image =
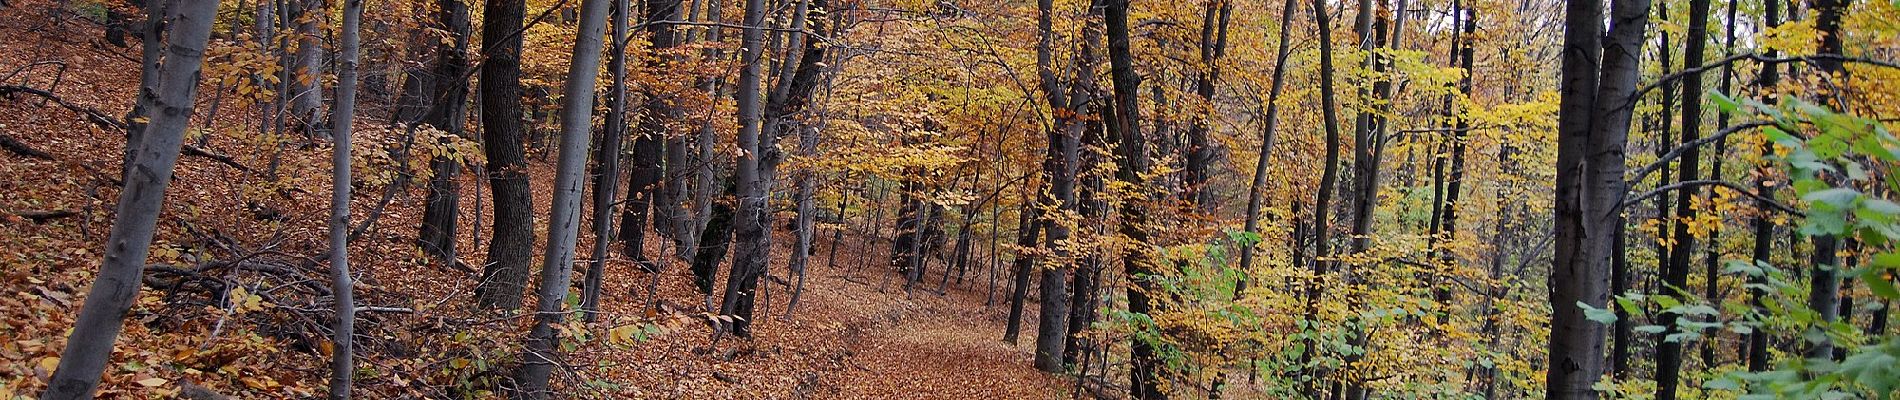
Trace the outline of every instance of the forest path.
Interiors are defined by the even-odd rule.
[[[888,245],[848,235],[839,248],[835,265],[826,257],[831,245],[829,231],[821,231],[798,308],[789,321],[784,318],[794,277],[765,285],[753,339],[723,338],[716,344],[701,328],[663,336],[624,352],[612,351],[587,358],[615,361],[604,378],[625,383],[640,398],[940,399],[1067,399],[1071,378],[1039,372],[1030,365],[1036,307],[1028,306],[1023,343],[1014,346],[1001,341],[1007,314],[1007,272],[998,270],[996,300],[985,307],[989,273],[975,265],[961,286],[953,278],[945,293],[936,292],[942,276],[933,273],[906,295],[902,277],[891,271],[888,279],[880,274]],[[702,297],[692,288],[688,268],[674,260],[663,277],[660,298],[680,308],[700,306]],[[773,276],[786,279],[790,237],[779,231],[771,264]],[[632,271],[620,272],[610,264],[609,275],[641,277],[617,282],[630,287],[612,290],[624,293],[645,282],[644,274]],[[606,306],[638,305],[635,300]],[[724,270],[715,282],[725,282]],[[943,268],[937,261],[928,270]]]

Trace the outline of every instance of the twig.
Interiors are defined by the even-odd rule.
[[[1757,121],[1724,128],[1716,133],[1681,145],[1673,149],[1661,156],[1656,160],[1640,169],[1627,181],[1632,182],[1639,182],[1646,179],[1647,175],[1665,166],[1671,161],[1679,157],[1686,152],[1715,141],[1722,140],[1735,133],[1744,130],[1773,125],[1776,123],[1769,121]]]
[[[1718,180],[1696,180],[1679,182],[1657,188],[1620,203],[1611,212],[1616,213],[1629,206],[1633,205],[1660,194],[1671,191],[1680,190],[1704,186],[1718,186],[1730,189],[1752,198],[1777,211],[1799,216],[1805,216],[1805,213],[1784,204],[1777,202],[1773,199],[1750,191],[1741,185],[1726,181]]]

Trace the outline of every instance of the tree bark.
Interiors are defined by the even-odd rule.
[[[1690,270],[1690,264],[1696,241],[1688,223],[1678,222],[1674,226],[1667,267],[1663,272],[1666,293],[1673,295],[1678,291],[1691,291],[1687,281]],[[1679,391],[1683,342],[1658,339],[1657,371],[1657,400],[1675,400]],[[1681,83],[1681,143],[1685,144],[1699,139],[1702,111],[1702,78],[1700,73],[1690,73],[1683,76]],[[1685,48],[1683,62],[1685,66],[1702,65],[1707,41],[1707,26],[1710,10],[1710,0],[1690,0],[1688,27],[1683,41]],[[1700,147],[1689,147],[1680,157],[1677,182],[1700,181]],[[1676,196],[1675,207],[1678,221],[1694,220],[1698,211],[1692,204],[1693,197],[1689,192]],[[1674,313],[1663,313],[1658,323],[1666,328],[1662,337],[1680,332],[1676,322],[1682,317]]]
[[[819,81],[827,46],[800,33],[793,38],[803,51],[796,64],[787,63],[786,68],[796,66],[768,97],[764,109],[760,111],[758,103],[761,69],[759,49],[762,41],[763,0],[748,0],[745,40],[739,91],[740,149],[753,149],[740,156],[737,170],[739,203],[736,221],[733,272],[729,277],[721,314],[738,316],[732,332],[742,337],[749,337],[758,279],[766,273],[769,260],[771,215],[767,203],[776,180],[777,166],[783,157],[776,143],[783,134],[801,125],[794,118],[807,104]],[[828,11],[825,0],[802,0],[791,24],[794,31],[803,32],[807,26],[822,36],[828,30],[824,19],[809,19],[804,11],[819,13]]]
[[[609,3],[605,0],[582,0],[581,15],[562,100],[560,143],[550,209],[548,235],[541,269],[534,326],[526,340],[522,366],[516,378],[517,389],[510,396],[519,399],[544,399],[550,397],[549,378],[561,357],[554,325],[567,320],[562,308],[568,293],[579,228],[582,185],[585,175],[596,86]]]
[[[1317,305],[1321,297],[1326,278],[1331,269],[1325,259],[1331,256],[1330,242],[1332,198],[1337,184],[1341,145],[1337,111],[1338,105],[1336,98],[1331,19],[1324,0],[1314,0],[1311,4],[1318,31],[1320,46],[1320,91],[1326,147],[1322,174],[1314,207],[1314,217],[1313,222],[1315,250],[1311,267],[1314,278],[1307,283],[1305,317],[1310,325],[1318,322]],[[1326,371],[1320,371],[1315,375],[1307,378],[1303,391],[1310,397],[1318,397],[1320,393],[1313,387],[1314,383],[1324,381]],[[1303,364],[1312,360],[1318,348],[1313,340],[1309,338],[1300,359]]]
[[[1753,240],[1752,259],[1756,264],[1767,264],[1770,260],[1773,242],[1773,225],[1765,199],[1756,201],[1757,214],[1751,222]],[[1756,329],[1748,335],[1748,346],[1747,365],[1750,372],[1764,371],[1769,367],[1768,338],[1772,335],[1764,329]],[[1761,101],[1766,102],[1775,101],[1772,89],[1779,84],[1779,64],[1765,63],[1758,74],[1757,86],[1764,89]],[[1765,291],[1761,287],[1767,283],[1765,276],[1751,276],[1749,280],[1751,303],[1758,312],[1765,311]],[[1755,192],[1772,199],[1774,186],[1770,186],[1768,166],[1764,165],[1757,168],[1753,175]],[[1780,0],[1764,0],[1763,22],[1770,30],[1780,26]],[[1765,141],[1759,147],[1760,156],[1773,154],[1773,144]],[[1764,53],[1768,57],[1778,57],[1778,51],[1771,47]]]
[[[1550,285],[1553,314],[1548,352],[1550,359],[1546,379],[1546,393],[1550,399],[1594,399],[1598,396],[1592,386],[1603,373],[1605,326],[1585,317],[1583,306],[1608,307],[1610,262],[1619,221],[1618,206],[1626,194],[1624,153],[1648,16],[1648,0],[1616,1],[1610,20],[1610,33],[1604,37],[1601,0],[1569,0],[1566,4],[1564,59],[1562,64],[1555,220],[1555,258]]]
[[[1284,0],[1279,21],[1279,28],[1273,72],[1270,79],[1270,84],[1261,136],[1262,140],[1254,170],[1254,176],[1249,187],[1248,202],[1244,225],[1244,230],[1249,233],[1259,234],[1259,217],[1264,204],[1264,190],[1278,128],[1278,103],[1284,87],[1286,64],[1291,52],[1289,43],[1291,16],[1295,9],[1296,2],[1292,0]],[[1251,270],[1255,245],[1242,247],[1240,258],[1240,270],[1244,274]],[[1249,280],[1244,277],[1237,284],[1235,293],[1236,299],[1244,295]]]
[[[165,63],[157,70],[157,87],[148,87],[140,94],[153,111],[120,195],[99,274],[89,289],[45,392],[39,397],[44,400],[91,398],[111,355],[125,317],[141,289],[144,266],[162,209],[164,195],[183,145],[183,135],[189,124],[203,60],[218,2],[209,0],[181,0],[168,10],[170,22]]]
[[[353,288],[348,261],[348,239],[350,227],[351,167],[351,138],[357,88],[357,67],[360,38],[358,31],[361,24],[362,0],[344,0],[343,22],[338,53],[338,80],[333,115],[333,149],[332,156],[333,174],[331,208],[329,223],[330,262],[333,281],[334,310],[336,314],[332,340],[333,346],[328,398],[334,400],[349,399],[354,376],[353,351],[354,313]]]
[[[1023,205],[1019,210],[1017,253],[1012,262],[1014,273],[1009,300],[1010,310],[1006,325],[1003,341],[1012,345],[1017,345],[1023,316],[1032,268],[1037,262],[1037,258],[1032,251],[1039,238],[1042,226],[1037,207],[1029,202],[1029,194],[1025,193]]]
[[[470,26],[467,4],[457,0],[442,0],[438,2],[441,28],[450,34],[450,40],[436,47],[437,60],[432,73],[436,89],[441,91],[440,98],[432,102],[423,118],[425,123],[457,137],[465,136],[467,82],[460,78],[467,75],[468,61],[465,54]],[[459,175],[463,160],[458,157],[434,157],[430,164],[432,176],[426,195],[422,227],[418,239],[419,246],[445,263],[452,264],[457,262],[456,236],[459,213]]]
[[[487,57],[481,68],[480,79],[484,149],[494,205],[491,242],[484,265],[483,279],[476,289],[476,296],[481,308],[512,310],[521,308],[534,242],[532,201],[523,141],[525,136],[520,76],[522,39],[518,33],[522,28],[525,6],[525,0],[487,0],[483,14],[482,48]]]
[[[607,92],[608,112],[603,121],[601,137],[602,142],[594,154],[593,192],[590,217],[594,238],[588,266],[583,278],[580,306],[583,319],[589,322],[596,321],[605,273],[605,264],[609,247],[614,238],[612,211],[617,200],[621,154],[626,132],[626,66],[625,53],[628,37],[631,2],[627,0],[612,0],[609,28],[612,40],[608,65],[610,80]],[[635,243],[628,243],[629,247],[623,250],[637,263],[646,268],[642,248]],[[628,199],[628,214],[634,213],[633,208],[643,206],[637,195],[630,193]],[[631,236],[642,235],[643,227],[636,226],[629,230],[623,225],[620,234]],[[640,168],[636,156],[635,169]]]
[[[1220,78],[1220,63],[1225,53],[1229,21],[1234,5],[1228,0],[1210,0],[1205,6],[1200,39],[1198,67],[1202,69],[1195,79],[1195,93],[1199,100],[1197,113],[1187,132],[1187,143],[1184,160],[1185,165],[1184,182],[1185,195],[1198,213],[1209,213],[1213,211],[1213,197],[1207,188],[1210,178],[1209,169],[1215,155],[1208,137],[1215,114],[1216,85]]]
[[[288,0],[290,10],[296,24],[297,48],[295,55],[293,79],[288,83],[290,112],[298,130],[307,136],[323,137],[321,123],[323,90],[322,85],[323,75],[321,54],[322,48],[319,20],[327,15],[326,0]]]
[[[1141,79],[1135,70],[1128,24],[1128,0],[1103,0],[1108,54],[1113,91],[1114,118],[1109,123],[1111,135],[1118,144],[1119,162],[1116,174],[1118,179],[1134,187],[1143,187],[1144,176],[1149,171],[1147,143],[1139,127],[1140,116],[1137,97]],[[1127,202],[1122,205],[1119,231],[1135,244],[1123,256],[1124,270],[1133,287],[1127,292],[1130,313],[1151,315],[1157,308],[1149,298],[1158,291],[1152,277],[1160,273],[1146,253],[1149,236],[1146,230],[1147,212],[1139,202]],[[1131,345],[1130,395],[1137,399],[1163,399],[1167,397],[1160,389],[1162,365],[1153,345],[1137,338]]]

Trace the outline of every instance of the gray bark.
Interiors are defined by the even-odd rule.
[[[582,11],[563,96],[561,137],[550,211],[548,233],[541,272],[534,327],[526,340],[522,366],[516,380],[517,387],[512,397],[520,399],[541,399],[549,397],[549,379],[560,357],[553,325],[564,320],[566,315],[561,310],[569,288],[579,226],[582,185],[585,176],[594,99],[609,3],[605,0],[582,0]]]
[[[189,125],[205,49],[218,3],[211,0],[182,0],[169,10],[171,23],[165,63],[158,70],[159,85],[142,90],[141,95],[153,110],[142,141],[136,152],[137,163],[130,169],[116,209],[117,217],[109,234],[99,274],[89,290],[46,391],[41,396],[42,400],[91,398],[111,355],[125,316],[141,288],[144,265],[162,208],[163,198],[182,148],[184,131]]]
[[[353,337],[354,315],[353,286],[348,264],[348,239],[350,226],[351,168],[351,137],[357,88],[357,67],[360,37],[358,33],[361,24],[362,0],[344,0],[343,23],[338,58],[339,78],[332,121],[333,131],[333,185],[329,234],[331,253],[329,260],[332,268],[334,305],[336,317],[333,333],[333,345],[329,398],[335,400],[349,399],[353,381]]]

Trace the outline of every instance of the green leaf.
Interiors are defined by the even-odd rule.
[[[1882,298],[1891,299],[1900,298],[1900,290],[1896,290],[1895,284],[1891,281],[1882,273],[1885,268],[1868,268],[1863,270],[1860,275],[1861,281],[1865,283],[1873,294]]]
[[[1802,200],[1811,203],[1826,204],[1835,208],[1833,209],[1845,209],[1851,206],[1855,200],[1859,199],[1861,195],[1859,191],[1848,188],[1832,188],[1808,193],[1802,196]]]
[[[1715,90],[1710,90],[1708,93],[1708,99],[1717,106],[1722,113],[1734,114],[1739,112],[1741,105],[1731,98]]]
[[[1618,318],[1615,312],[1608,309],[1595,307],[1578,300],[1577,304],[1584,312],[1587,319],[1603,324],[1612,324],[1616,322]]]

